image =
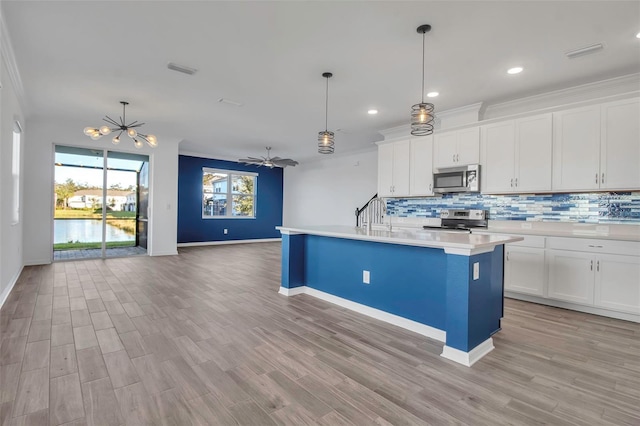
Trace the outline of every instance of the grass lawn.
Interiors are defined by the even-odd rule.
[[[89,218],[102,219],[102,210],[86,209],[75,209],[69,208],[67,209],[55,209],[54,218],[57,219],[85,219]],[[107,218],[119,218],[124,219],[128,218],[132,219],[136,217],[136,212],[124,211],[111,211],[107,210]]]
[[[63,250],[95,249],[101,249],[101,242],[79,242],[77,243],[62,243],[54,244],[54,251]],[[106,245],[107,248],[123,247],[131,247],[135,246],[135,241],[119,241],[115,242],[107,242]]]

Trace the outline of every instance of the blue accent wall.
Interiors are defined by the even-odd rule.
[[[440,210],[453,208],[489,210],[489,219],[494,220],[506,220],[618,224],[640,224],[640,192],[599,192],[592,193],[521,195],[448,194],[434,197],[424,198],[387,199],[387,208],[390,216],[403,217],[417,217],[434,218],[439,217]]]
[[[260,167],[228,161],[180,155],[179,160],[178,191],[178,243],[221,241],[251,239],[279,238],[281,233],[274,228],[282,225],[283,209],[283,169]],[[253,172],[258,174],[257,184],[256,219],[220,219],[202,218],[202,167],[218,169]],[[223,233],[224,228],[228,229],[228,235]]]

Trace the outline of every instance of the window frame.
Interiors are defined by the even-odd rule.
[[[225,169],[221,169],[204,167],[202,169],[201,183],[203,180],[205,173],[217,173],[227,175],[227,192],[211,192],[211,195],[216,194],[220,195],[225,194],[227,204],[225,216],[219,215],[205,215],[205,192],[204,183],[202,183],[201,192],[201,219],[256,219],[257,201],[257,190],[259,173],[253,172]],[[240,195],[251,196],[253,199],[253,214],[250,216],[233,216],[233,195]],[[233,178],[238,176],[249,176],[254,178],[253,194],[233,194]]]

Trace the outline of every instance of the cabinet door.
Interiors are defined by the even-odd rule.
[[[393,176],[393,144],[384,144],[378,146],[378,197],[388,197],[392,196]]]
[[[507,245],[505,253],[504,280],[505,290],[539,296],[544,296],[545,283],[546,279],[545,270],[545,250],[540,248],[518,247]]]
[[[600,175],[599,171],[600,155],[600,105],[562,111],[553,114],[554,139],[553,144],[553,182],[552,189],[557,190],[580,190],[599,189]]]
[[[600,166],[601,178],[601,189],[640,189],[640,99],[633,99],[603,104],[601,109],[602,119],[602,132]]]
[[[548,297],[554,299],[583,304],[592,305],[594,300],[594,256],[590,254],[580,252],[557,250],[547,250],[548,268]]]
[[[597,255],[596,260],[595,291],[595,298],[594,302],[596,306],[622,311],[640,314],[640,257],[634,256],[608,255]]]
[[[509,121],[489,125],[482,127],[482,147],[483,151],[482,160],[482,176],[481,189],[483,193],[497,193],[512,192],[514,188],[515,135],[514,125],[514,121]]]
[[[480,155],[480,128],[478,127],[471,128],[458,131],[458,141],[456,159],[456,164],[461,165],[478,164]]]
[[[410,186],[410,140],[398,142],[393,143],[393,195],[395,197],[409,196]]]
[[[551,191],[552,187],[552,114],[546,114],[538,116],[516,120],[516,150],[514,191],[519,192]]]
[[[456,132],[446,132],[448,133],[434,134],[434,153],[433,168],[435,169],[455,166],[459,163],[456,162],[457,148],[457,136]]]
[[[411,143],[410,156],[411,160],[410,169],[410,196],[429,196],[433,195],[432,151],[433,141],[433,136],[427,136],[425,137],[411,139]]]

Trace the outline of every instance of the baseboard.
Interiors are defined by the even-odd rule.
[[[442,330],[402,317],[374,308],[336,296],[305,286],[288,289],[281,287],[279,293],[284,295],[291,296],[298,294],[306,294],[326,301],[370,317],[405,329],[438,341],[443,342],[446,340],[446,332]]]
[[[183,243],[178,243],[177,246],[180,247],[206,246],[218,245],[235,244],[251,243],[272,242],[280,242],[282,238],[267,238],[263,239],[250,239],[236,240],[214,241],[197,242]]]
[[[479,360],[494,349],[493,338],[489,338],[468,352],[466,352],[444,345],[441,356],[457,363],[470,367]]]
[[[593,307],[576,304],[569,302],[565,302],[557,300],[549,299],[537,296],[511,292],[512,291],[505,291],[505,297],[539,304],[581,312],[596,315],[639,323],[640,323],[640,315],[629,313],[614,311],[602,308]]]
[[[25,266],[21,266],[17,273],[12,279],[9,283],[8,287],[0,294],[0,309],[1,309],[18,280]]]
[[[25,261],[25,266],[34,266],[51,264],[53,260],[49,259],[45,259],[47,260],[41,259],[43,260],[39,260],[35,259],[37,260],[31,260]]]
[[[160,252],[154,252],[153,254],[149,254],[149,256],[154,256],[152,257],[159,256],[170,256],[179,255],[179,254],[176,249],[176,251]]]

